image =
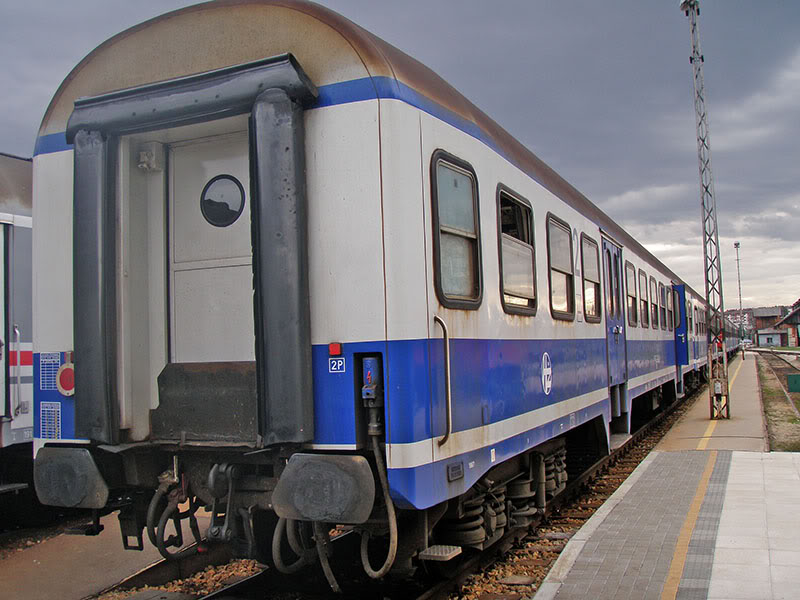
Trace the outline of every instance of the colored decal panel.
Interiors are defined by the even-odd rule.
[[[66,354],[61,352],[52,352],[48,353],[34,353],[32,357],[34,373],[34,437],[38,439],[75,439],[75,414],[74,397],[65,396],[59,392],[57,378],[60,367],[66,362]]]

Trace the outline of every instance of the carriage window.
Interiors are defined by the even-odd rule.
[[[243,212],[245,197],[244,189],[240,181],[231,175],[223,174],[215,177],[208,181],[201,192],[200,207],[202,215],[208,223],[216,227],[226,227],[234,223]]]
[[[498,213],[500,237],[500,271],[502,304],[506,312],[533,315],[536,309],[535,270],[533,228],[533,216],[531,207],[526,201],[511,195],[506,189],[498,188]]]
[[[600,321],[600,277],[599,254],[598,244],[592,239],[582,234],[581,243],[582,273],[583,281],[583,291],[584,313],[586,321],[596,323]]]
[[[673,329],[674,320],[673,301],[673,295],[670,289],[665,287],[665,291],[667,304],[667,324],[670,331],[674,330]]]
[[[659,283],[658,286],[659,295],[658,295],[660,310],[660,319],[661,329],[666,330],[667,324],[666,301],[665,286],[661,283]]]
[[[628,322],[630,326],[637,326],[637,315],[638,313],[636,289],[636,271],[632,263],[626,262],[625,270],[626,274],[626,286],[627,300]]]
[[[678,292],[675,290],[673,290],[674,306],[675,310],[674,315],[674,325],[676,329],[681,326],[680,311],[680,300]]]
[[[432,163],[432,198],[434,206],[434,247],[438,260],[436,274],[436,290],[441,303],[450,308],[476,309],[480,304],[482,291],[481,279],[476,177],[470,165],[438,150],[434,155]]]
[[[643,327],[648,327],[649,325],[648,289],[648,285],[646,273],[642,270],[639,270],[639,298],[641,310],[640,311],[641,323]]]
[[[694,308],[693,309],[693,315],[694,331],[695,335],[699,335],[699,327],[698,312],[696,307]]]
[[[659,324],[658,315],[658,290],[657,283],[654,277],[650,276],[650,290],[651,312],[651,324],[654,329],[657,329]]]
[[[569,225],[551,215],[548,218],[548,253],[550,288],[551,296],[550,295],[551,311],[554,318],[572,320],[574,316],[574,294],[573,271],[572,242],[571,231]]]

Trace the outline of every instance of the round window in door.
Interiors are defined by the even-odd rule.
[[[202,214],[208,223],[216,227],[226,227],[234,223],[239,217],[243,211],[245,200],[244,188],[238,179],[230,175],[224,174],[213,177],[204,187],[201,195],[200,206]]]

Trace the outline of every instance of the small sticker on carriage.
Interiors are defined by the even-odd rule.
[[[329,373],[346,373],[346,363],[344,357],[330,357],[329,360]]]
[[[552,363],[548,353],[544,352],[542,356],[541,377],[543,391],[546,395],[550,394],[552,387]]]

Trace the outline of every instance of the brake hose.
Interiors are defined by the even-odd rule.
[[[373,449],[377,465],[377,469],[383,492],[389,524],[389,548],[386,560],[379,570],[374,571],[369,563],[368,546],[370,535],[368,531],[362,532],[361,545],[361,557],[364,570],[371,578],[378,579],[386,575],[393,565],[396,555],[398,544],[396,513],[389,492],[388,480],[386,470],[380,450],[377,436],[372,436]]]

